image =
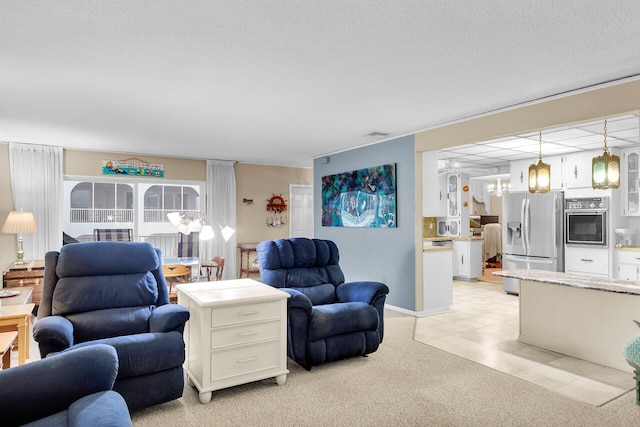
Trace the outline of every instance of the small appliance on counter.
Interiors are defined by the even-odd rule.
[[[635,246],[635,229],[615,229],[616,242],[615,247],[630,247]]]

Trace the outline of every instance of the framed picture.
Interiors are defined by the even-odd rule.
[[[322,226],[350,227],[396,228],[396,163],[341,173],[322,177]]]

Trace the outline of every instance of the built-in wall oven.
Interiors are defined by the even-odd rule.
[[[600,197],[596,198],[565,198],[565,243],[569,246],[597,246],[606,247],[608,244],[608,238],[607,234],[609,201],[609,197]]]

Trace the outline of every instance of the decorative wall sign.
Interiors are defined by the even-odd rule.
[[[396,163],[379,166],[332,175],[322,177],[322,204],[323,208],[322,221],[322,226],[365,227],[384,227],[393,228],[397,227],[396,220]]]
[[[152,164],[144,162],[138,159],[127,159],[123,160],[103,160],[103,174],[108,175],[117,175],[140,176],[157,177],[161,178],[164,177],[164,165],[158,164]]]

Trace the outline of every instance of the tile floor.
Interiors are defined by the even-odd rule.
[[[533,383],[575,399],[600,406],[635,388],[635,383],[632,372],[625,372],[517,342],[519,326],[518,297],[504,293],[500,285],[491,283],[454,281],[453,290],[453,303],[448,313],[417,318],[414,333],[415,340]]]

